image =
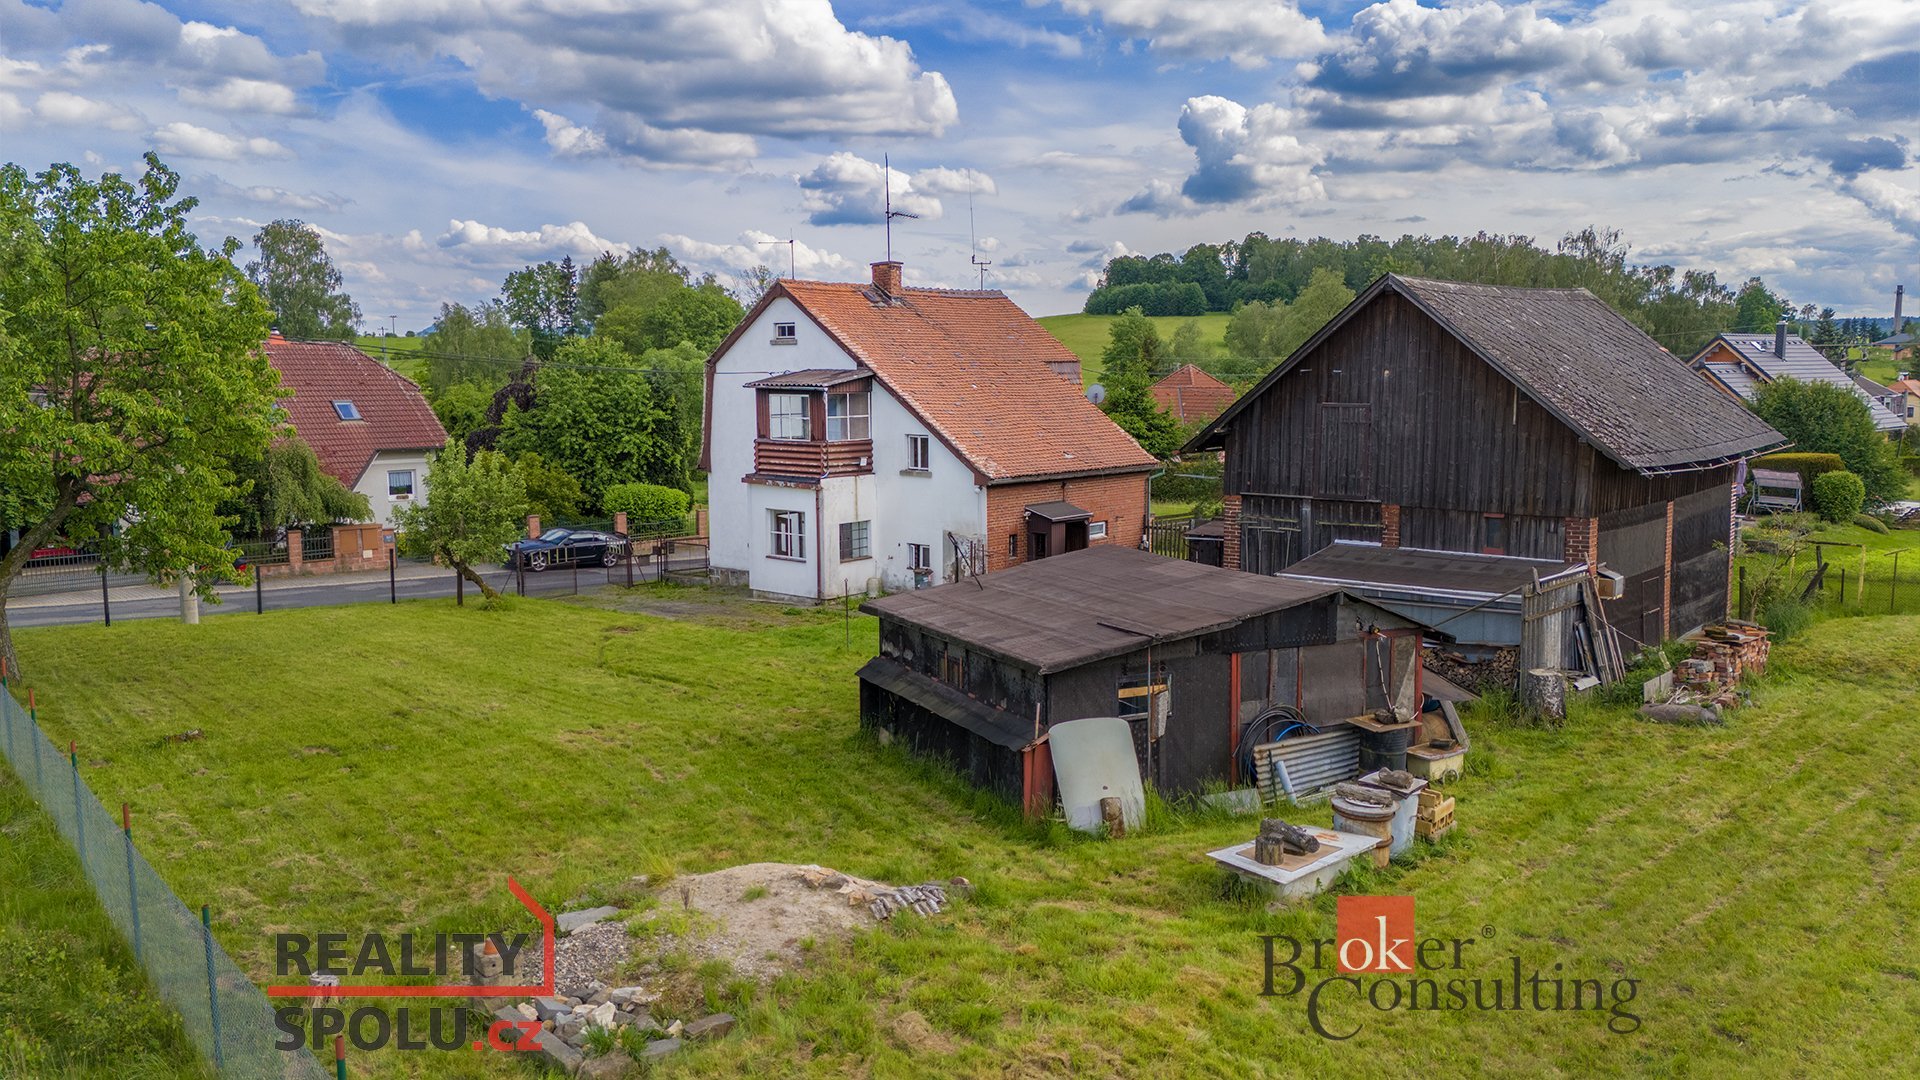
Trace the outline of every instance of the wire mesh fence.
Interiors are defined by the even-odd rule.
[[[1762,553],[1744,555],[1736,566],[1735,611],[1748,619],[1761,614],[1760,609],[1772,596],[1791,596],[1838,614],[1920,614],[1920,547],[1888,551],[1867,551],[1858,546],[1821,543],[1790,554]]]
[[[79,855],[84,871],[111,920],[129,943],[156,991],[183,1019],[188,1034],[221,1076],[278,1080],[322,1080],[329,1075],[308,1050],[281,1051],[274,1046],[281,1037],[270,1002],[213,939],[205,907],[196,913],[177,897],[133,845],[127,814],[111,815],[80,777],[75,754],[57,749],[39,728],[35,710],[21,707],[0,678],[0,747],[18,777]]]

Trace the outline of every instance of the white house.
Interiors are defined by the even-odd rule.
[[[375,520],[391,526],[396,506],[427,498],[428,456],[445,446],[446,434],[418,386],[352,346],[336,342],[296,342],[274,335],[264,344],[267,357],[280,376],[283,394],[280,404],[299,437],[312,448],[323,470],[368,497]]]
[[[874,263],[872,284],[781,280],[769,290],[707,361],[702,465],[709,473],[711,560],[717,576],[771,596],[819,599],[862,593],[873,582],[889,590],[911,588],[1100,543],[1140,544],[1148,520],[1147,479],[1158,463],[1082,395],[1078,359],[999,291],[903,288],[899,262]]]

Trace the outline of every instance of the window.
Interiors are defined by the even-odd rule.
[[[803,441],[811,439],[811,409],[808,395],[799,394],[774,393],[769,395],[769,436],[774,439]]]
[[[799,512],[774,510],[769,512],[771,527],[771,540],[770,557],[801,560],[806,558],[805,545],[805,515]]]
[[[908,471],[930,472],[930,441],[927,435],[907,435],[908,451]]]
[[[775,322],[774,327],[775,342],[780,343],[792,343],[796,337],[796,324],[792,322]]]
[[[910,571],[919,572],[930,572],[932,568],[930,545],[909,543],[908,546]]]
[[[1009,534],[1008,543],[1008,557],[1016,560],[1019,556],[1019,533]]]
[[[1503,555],[1507,552],[1507,525],[1504,515],[1496,514],[1483,515],[1483,536],[1482,553],[1488,554]]]
[[[341,421],[351,421],[363,419],[356,406],[351,400],[336,400],[331,403],[338,417]]]
[[[866,392],[829,394],[827,400],[827,440],[834,441],[866,440],[870,438],[870,394]]]
[[[395,500],[401,500],[412,499],[414,492],[414,470],[391,470],[387,473],[389,498]]]
[[[858,521],[842,523],[839,527],[839,560],[846,561],[870,558],[870,521]]]
[[[1093,521],[1088,524],[1088,538],[1092,540],[1105,539],[1108,534],[1108,523],[1104,521]]]

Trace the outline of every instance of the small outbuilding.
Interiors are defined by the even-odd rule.
[[[880,654],[860,670],[862,727],[954,764],[975,783],[1019,802],[1031,814],[1047,813],[1055,800],[1049,730],[1056,722],[1117,715],[1130,721],[1142,777],[1164,792],[1194,792],[1211,782],[1247,782],[1244,743],[1268,741],[1263,723],[1274,706],[1291,706],[1319,733],[1332,733],[1356,764],[1362,727],[1384,708],[1411,719],[1421,703],[1420,624],[1334,586],[1275,577],[1258,577],[1115,546],[1088,548],[977,578],[872,600],[861,608],[880,619]]]

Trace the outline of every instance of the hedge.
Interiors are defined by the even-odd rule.
[[[1813,508],[1824,521],[1835,523],[1849,522],[1861,512],[1865,499],[1865,484],[1856,474],[1842,471],[1823,473],[1814,478],[1811,488],[1811,500]]]
[[[685,517],[690,507],[691,497],[685,492],[675,488],[643,483],[622,483],[609,486],[602,500],[604,512],[610,515],[623,512],[628,515],[630,527],[636,527],[643,524],[675,520]]]
[[[1115,315],[1137,306],[1148,316],[1195,316],[1207,313],[1208,306],[1205,294],[1198,284],[1190,282],[1171,282],[1143,283],[1099,287],[1090,294],[1084,306],[1085,314]]]
[[[1824,473],[1846,471],[1846,465],[1840,455],[1831,453],[1803,452],[1783,452],[1764,455],[1751,459],[1751,468],[1797,473],[1804,484],[1811,485],[1815,477]]]

